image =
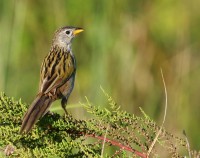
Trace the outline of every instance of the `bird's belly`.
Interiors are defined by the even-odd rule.
[[[60,93],[61,91],[62,96],[66,96],[64,97],[68,98],[73,89],[74,85],[75,76],[72,76],[66,83],[59,88]]]

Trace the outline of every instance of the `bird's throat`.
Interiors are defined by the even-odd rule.
[[[68,43],[60,42],[58,43],[54,43],[54,47],[56,47],[60,49],[65,51],[66,52],[71,52],[72,50],[71,43]]]

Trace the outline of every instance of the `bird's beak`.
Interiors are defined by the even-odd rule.
[[[75,35],[80,34],[78,33],[85,31],[81,28],[77,28],[73,31],[73,35]]]

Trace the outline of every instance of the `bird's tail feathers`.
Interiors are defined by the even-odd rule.
[[[22,127],[21,125],[20,133],[24,133],[22,132],[28,133],[32,128],[38,119],[39,119],[43,116],[45,115],[49,108],[52,102],[52,99],[50,97],[43,94],[38,94],[35,99],[32,103],[29,108],[25,114],[23,118]]]

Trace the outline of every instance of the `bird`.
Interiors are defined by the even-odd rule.
[[[48,112],[51,105],[55,100],[61,99],[61,105],[64,110],[65,114],[68,114],[66,108],[67,102],[70,95],[73,89],[74,85],[75,78],[76,72],[76,60],[74,55],[72,52],[72,41],[75,36],[85,30],[82,29],[82,28],[70,26],[65,26],[55,31],[50,50],[48,54],[44,59],[41,66],[40,75],[40,80],[38,93],[26,112],[22,120],[22,124],[20,129],[20,133],[29,133],[37,121],[41,118]]]

